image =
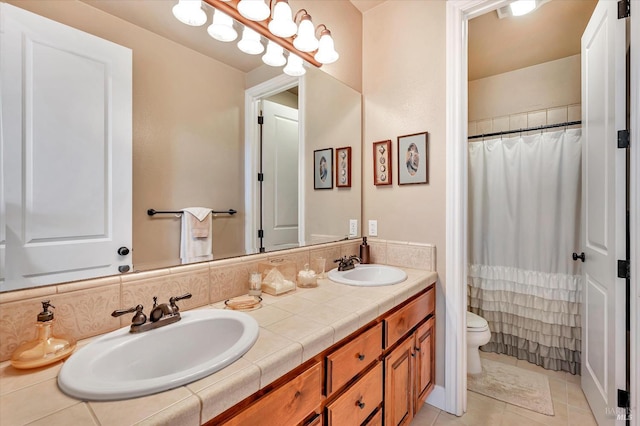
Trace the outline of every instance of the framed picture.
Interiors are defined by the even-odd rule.
[[[392,185],[391,140],[387,140],[385,141],[375,142],[373,145],[373,157],[374,165],[373,163],[374,177],[374,185]]]
[[[351,147],[336,148],[336,187],[351,187]]]
[[[428,183],[428,167],[429,163],[428,148],[428,132],[420,133],[402,136],[398,136],[398,149],[397,153],[398,159],[398,185],[419,184],[424,184]]]
[[[333,148],[326,148],[328,149],[316,150],[314,152],[314,189],[333,189]]]

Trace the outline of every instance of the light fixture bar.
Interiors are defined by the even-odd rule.
[[[237,5],[240,0],[230,0],[226,1],[220,0],[202,0],[202,1],[232,17],[232,18],[257,32],[264,37],[276,43],[285,49],[295,54],[316,67],[320,67],[323,65],[315,59],[312,52],[302,52],[295,48],[293,44],[293,37],[286,38],[275,36],[268,30],[268,20],[258,22],[249,20],[241,15],[237,10]]]

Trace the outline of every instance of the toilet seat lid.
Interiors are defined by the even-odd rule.
[[[466,320],[467,324],[467,328],[484,328],[488,327],[488,324],[486,320],[480,316],[471,312],[467,311]]]

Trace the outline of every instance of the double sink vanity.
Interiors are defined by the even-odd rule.
[[[435,383],[435,272],[378,265],[360,265],[350,271],[330,271],[328,278],[319,280],[316,288],[301,288],[281,296],[263,295],[262,307],[245,313],[224,309],[224,302],[181,313],[181,321],[140,333],[130,333],[126,327],[91,340],[63,363],[57,378],[59,389],[95,413],[105,406],[117,411],[120,406],[135,410],[136,404],[178,391],[190,396],[178,404],[167,403],[148,423],[255,425],[389,425],[408,424]],[[137,423],[133,419],[119,418],[118,423]],[[97,416],[98,424],[114,424]]]

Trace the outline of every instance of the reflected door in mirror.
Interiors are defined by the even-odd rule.
[[[7,4],[1,4],[5,27],[2,36],[2,128],[4,181],[6,220],[6,261],[1,291],[119,273],[117,267],[130,263],[130,255],[118,255],[118,247],[131,245],[131,50]]]

